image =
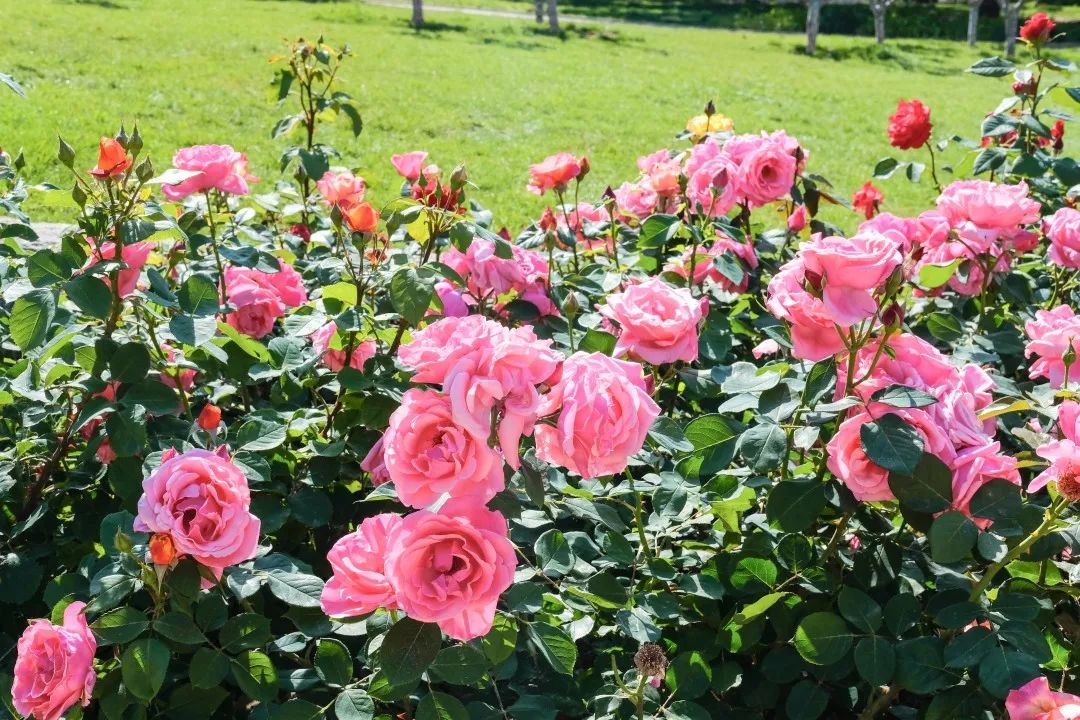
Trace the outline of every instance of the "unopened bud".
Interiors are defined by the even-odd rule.
[[[586,156],[582,156],[579,162],[580,171],[579,172],[578,179],[579,181],[589,174],[591,167],[589,160]]]
[[[121,127],[118,133],[115,137],[116,140],[123,148],[128,149],[129,138],[123,125]]]
[[[455,167],[450,177],[451,189],[456,191],[464,187],[468,180],[468,176],[464,162]]]
[[[177,553],[172,538],[167,534],[158,533],[152,536],[149,542],[149,551],[152,562],[157,565],[170,565],[175,559]]]
[[[218,406],[208,403],[202,409],[197,419],[197,423],[199,427],[208,432],[216,429],[220,425],[222,414],[221,410]]]
[[[126,148],[131,154],[136,155],[140,152],[143,146],[143,140],[139,131],[137,124],[133,128],[132,134],[128,141],[127,148]]]
[[[114,540],[115,547],[122,552],[126,553],[130,552],[133,546],[132,539],[120,529],[117,529]]]
[[[893,328],[899,328],[903,321],[905,316],[903,307],[898,303],[893,303],[881,314],[881,321],[886,327]]]
[[[704,108],[704,115],[710,116],[716,113],[716,109],[713,100],[710,99],[706,104]]]

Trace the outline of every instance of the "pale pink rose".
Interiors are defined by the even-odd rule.
[[[331,349],[331,341],[337,331],[336,324],[330,321],[314,332],[311,336],[312,344],[316,353],[320,355],[322,364],[333,372],[340,372],[345,366],[345,348],[348,340],[342,339],[341,343],[342,349]],[[374,339],[357,339],[348,364],[353,369],[362,370],[365,363],[375,355],[377,347]]]
[[[1021,687],[1010,691],[1004,704],[1008,713],[1008,720],[1071,720],[1080,717],[1080,697],[1067,693],[1051,691],[1047,678],[1040,676],[1030,681]]]
[[[955,509],[970,516],[970,503],[976,492],[984,485],[994,479],[1004,479],[1019,486],[1021,481],[1015,458],[1000,452],[1000,443],[993,442],[980,446],[970,447],[960,451],[949,465],[953,471],[952,490],[952,504]]]
[[[752,354],[755,359],[759,359],[766,356],[779,353],[781,349],[777,341],[772,339],[767,339],[756,345],[752,350]]]
[[[875,293],[880,290],[893,272],[903,261],[896,242],[873,230],[848,238],[816,235],[799,249],[799,254],[803,259],[806,271],[821,277],[823,281],[823,301],[827,313],[837,325],[848,327],[873,317],[878,309]]]
[[[1050,310],[1037,310],[1034,319],[1025,322],[1025,331],[1029,339],[1025,349],[1025,357],[1038,356],[1029,369],[1029,374],[1032,379],[1043,377],[1047,378],[1053,388],[1060,388],[1065,381],[1066,369],[1063,357],[1072,347],[1074,352],[1080,353],[1080,319],[1069,305],[1060,305]],[[1076,380],[1077,369],[1070,367],[1070,380]]]
[[[552,341],[538,339],[530,327],[525,326],[509,331],[505,337],[490,348],[472,354],[460,360],[447,374],[443,389],[450,397],[455,421],[477,437],[486,438],[490,435],[493,413],[497,421],[497,437],[506,461],[513,469],[519,468],[519,446],[522,435],[531,435],[537,419],[541,398],[536,386],[551,382],[558,372],[563,359],[562,354],[551,348]]]
[[[12,689],[12,699],[16,711],[22,715],[40,720],[59,720],[66,710],[77,704],[88,706],[97,679],[93,664],[97,643],[87,624],[83,613],[86,603],[78,601],[69,604],[64,610],[62,625],[54,625],[44,619],[32,619],[18,641]]]
[[[799,204],[789,216],[787,222],[787,227],[790,233],[798,233],[802,231],[808,223],[808,212],[805,205]]]
[[[177,376],[179,376],[179,385],[185,392],[190,391],[194,384],[197,371],[193,369],[176,367],[161,371],[159,377],[162,383],[173,388],[177,388]],[[173,365],[179,362],[182,358],[181,354],[173,347],[167,343],[163,343],[162,348],[169,363]]]
[[[465,254],[453,247],[443,253],[441,260],[466,280],[471,293],[478,299],[493,295],[498,296],[524,287],[526,281],[524,269],[513,256],[507,260],[496,255],[496,244],[492,241],[477,238],[472,241]],[[510,246],[512,251],[518,246]],[[519,252],[524,249],[518,248]]]
[[[285,305],[291,307],[297,307],[307,302],[308,296],[301,276],[292,266],[280,261],[280,270],[275,273],[265,273],[255,270],[250,272],[262,277],[263,281],[269,283],[269,286],[277,292],[278,296]]]
[[[625,182],[614,191],[616,203],[620,213],[625,216],[639,219],[643,219],[653,213],[658,201],[658,196],[652,188],[639,183]]]
[[[637,167],[642,174],[647,174],[655,168],[668,163],[673,160],[670,150],[664,148],[645,156],[639,156],[636,162]]]
[[[797,168],[795,158],[784,144],[769,140],[740,160],[738,181],[739,193],[752,207],[762,206],[786,196],[794,183]]]
[[[401,346],[398,353],[398,359],[405,367],[414,371],[412,382],[442,384],[451,368],[462,358],[478,350],[490,349],[495,343],[504,339],[509,331],[504,326],[478,315],[462,317],[446,317],[413,334],[411,341]]]
[[[402,517],[392,513],[383,513],[363,520],[357,530],[342,537],[334,544],[326,556],[334,573],[326,583],[321,595],[321,606],[324,613],[332,617],[354,617],[367,614],[379,608],[397,609],[396,592],[385,575],[384,562],[389,550],[388,540],[401,525]]]
[[[390,417],[389,425],[384,434],[384,461],[401,502],[415,508],[429,507],[447,493],[452,497],[471,497],[476,502],[485,503],[505,487],[501,456],[486,444],[486,435],[478,438],[454,420],[451,402],[447,396],[432,390],[410,389],[404,394],[401,405]]]
[[[694,271],[694,284],[701,284],[707,278],[718,284],[727,292],[740,293],[746,290],[750,279],[750,270],[758,268],[758,258],[751,244],[737,241],[717,230],[716,240],[707,248],[699,246],[696,261],[692,264],[693,246],[689,246],[678,256],[670,260],[663,270],[685,278],[689,275],[691,263]],[[729,253],[740,260],[743,268],[743,276],[739,283],[735,284],[719,270],[713,260],[725,254]]]
[[[391,163],[400,176],[408,180],[414,182],[419,178],[423,169],[428,153],[423,151],[413,151],[402,154],[396,154],[391,157]]]
[[[138,502],[138,513],[134,526],[137,531],[168,535],[179,555],[188,555],[220,576],[224,569],[254,557],[259,538],[260,520],[249,511],[250,495],[246,476],[221,447],[215,452],[195,448],[180,455],[172,448],[163,452],[161,465],[143,481],[143,494]]]
[[[1063,438],[1076,442],[1080,442],[1080,403],[1074,400],[1064,400],[1058,408],[1057,427]]]
[[[1050,243],[1049,257],[1055,263],[1062,266],[1075,269],[1080,268],[1080,211],[1068,207],[1060,209],[1044,221],[1044,232]]]
[[[722,153],[700,166],[688,179],[686,195],[693,211],[712,217],[723,216],[734,207],[739,198],[741,188],[735,165]]]
[[[749,156],[768,144],[768,138],[763,134],[740,134],[729,138],[722,146],[723,153],[733,162],[737,165],[741,165]]]
[[[888,349],[878,352],[878,342],[873,342],[861,348],[856,357],[855,378],[861,381],[854,391],[861,399],[868,400],[874,392],[894,384],[901,385],[929,392],[937,388],[951,388],[961,382],[960,374],[947,357],[926,341],[907,332],[888,337],[886,344]],[[842,397],[847,378],[846,366],[838,367],[837,398]]]
[[[284,306],[275,292],[259,285],[245,281],[240,281],[235,284],[226,286],[229,302],[237,308],[226,316],[226,322],[239,332],[255,339],[260,339],[272,332],[277,318],[282,317],[286,311]]]
[[[515,550],[509,539],[506,522],[500,513],[483,508],[473,497],[449,500],[436,512],[423,510],[407,515],[392,535],[385,564],[385,572],[395,589],[398,607],[414,620],[436,623],[445,634],[458,641],[467,641],[484,635],[491,629],[499,596],[512,584],[516,565]]]
[[[555,190],[559,192],[565,189],[569,182],[580,175],[582,171],[582,161],[566,151],[549,156],[539,163],[529,165],[530,179],[527,187],[530,192],[541,196],[548,190]]]
[[[1080,475],[1080,445],[1069,439],[1062,440],[1053,440],[1036,448],[1036,454],[1049,462],[1049,466],[1033,479],[1028,488],[1028,492],[1034,492],[1043,488],[1052,481],[1060,483],[1064,478],[1075,486]]]
[[[908,253],[918,235],[917,223],[915,219],[909,218],[902,218],[887,212],[877,213],[872,219],[863,222],[859,227],[856,234],[860,235],[868,231],[873,231],[885,236],[895,244],[902,254]]]
[[[1024,181],[1012,186],[981,180],[958,180],[947,186],[937,200],[938,209],[955,226],[968,221],[981,228],[1003,230],[1037,222],[1041,205],[1028,197],[1028,186]]]
[[[162,193],[169,200],[178,201],[192,194],[216,189],[222,192],[237,195],[247,195],[250,191],[248,182],[259,180],[248,172],[248,161],[246,155],[237,151],[229,145],[198,145],[179,150],[173,157],[173,166],[178,169],[198,173],[176,185],[162,184]]]
[[[914,219],[914,240],[916,244],[926,247],[936,247],[947,241],[951,230],[948,218],[940,212],[934,210],[930,210],[922,213]]]
[[[382,485],[390,480],[390,476],[385,464],[383,448],[384,444],[382,437],[373,445],[360,464],[360,468],[371,475],[373,485],[376,486]]]
[[[327,171],[316,184],[318,190],[322,195],[326,204],[331,206],[341,204],[346,205],[359,203],[363,200],[366,190],[366,184],[363,178],[346,171],[337,172]]]
[[[681,162],[676,158],[672,158],[667,150],[662,150],[649,156],[638,159],[638,166],[643,174],[643,181],[660,196],[672,196],[677,194],[680,190]]]
[[[126,297],[136,290],[141,271],[153,249],[153,243],[146,241],[124,245],[121,254],[121,260],[127,267],[118,271],[118,285],[121,296]],[[105,242],[98,245],[92,238],[88,238],[89,250],[89,256],[83,268],[85,270],[102,262],[116,260],[116,244],[112,242]],[[97,275],[111,289],[111,272]]]
[[[563,363],[561,378],[542,399],[538,413],[542,417],[559,412],[556,425],[538,424],[535,430],[537,456],[544,461],[567,468],[587,479],[619,473],[626,467],[630,456],[641,450],[650,427],[661,411],[647,391],[641,365],[614,359],[600,353],[577,352]]]
[[[842,339],[822,300],[805,289],[805,268],[803,259],[798,256],[782,267],[770,281],[767,290],[766,307],[773,316],[789,324],[792,342],[792,354],[798,358],[815,362],[836,354],[845,348]]]
[[[827,446],[827,466],[834,476],[846,485],[856,499],[865,502],[890,500],[895,499],[888,482],[888,471],[871,461],[866,455],[861,443],[861,427],[876,418],[865,412],[860,412],[844,420]],[[945,430],[937,425],[929,414],[919,409],[890,409],[891,414],[895,414],[913,428],[922,439],[924,452],[932,454],[948,464],[955,456],[955,451]]]
[[[620,330],[615,351],[617,355],[630,355],[656,365],[680,361],[693,362],[698,356],[698,326],[703,316],[702,302],[694,297],[687,288],[674,288],[656,276],[640,283],[629,285],[625,291],[610,294],[599,313],[618,324]]]

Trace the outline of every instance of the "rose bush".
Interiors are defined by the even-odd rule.
[[[137,128],[100,141],[96,161],[60,141],[59,158],[73,173],[72,191],[26,184],[23,159],[0,153],[0,416],[7,440],[0,445],[1,684],[7,713],[37,718],[196,719],[552,718],[1078,718],[1079,567],[1080,421],[1076,378],[1080,170],[1065,152],[1066,107],[1080,92],[1053,81],[1071,69],[1051,56],[1054,23],[1045,17],[1023,31],[1032,62],[979,61],[972,73],[1014,79],[1008,98],[981,122],[981,141],[935,139],[930,108],[915,99],[881,110],[882,141],[930,161],[882,159],[850,207],[813,168],[813,154],[781,129],[747,133],[709,104],[671,145],[638,158],[638,175],[594,198],[582,196],[589,159],[564,150],[521,170],[522,191],[536,194],[537,221],[511,234],[477,203],[464,164],[446,171],[417,149],[385,161],[403,180],[397,189],[366,182],[318,132],[336,118],[363,129],[357,105],[339,86],[348,50],[303,40],[277,61],[276,95],[290,111],[272,131],[285,142],[279,177],[224,143],[178,149],[169,168],[154,168]],[[73,202],[75,227],[55,246],[41,247],[21,205],[32,191]],[[925,210],[910,218],[889,213],[887,180],[899,171],[928,190]]]

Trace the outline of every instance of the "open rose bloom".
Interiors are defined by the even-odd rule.
[[[92,664],[98,645],[89,628],[84,614],[85,602],[76,601],[71,603],[64,609],[62,625],[54,625],[46,620],[32,620],[18,641],[12,693],[13,704],[19,713],[37,720],[57,720],[72,706],[88,706],[97,678]]]

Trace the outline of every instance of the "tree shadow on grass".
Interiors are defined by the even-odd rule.
[[[898,41],[879,45],[873,42],[860,43],[843,47],[829,48],[820,42],[813,58],[843,62],[854,60],[876,65],[891,66],[901,70],[925,73],[930,75],[945,76],[957,74],[957,68],[948,61],[958,54],[957,50],[945,47],[924,45],[919,43]],[[805,44],[799,43],[789,47],[792,53],[805,56]]]
[[[68,0],[69,3],[80,5],[91,5],[105,9],[121,9],[125,10],[130,9],[129,6],[116,2],[113,0]]]

